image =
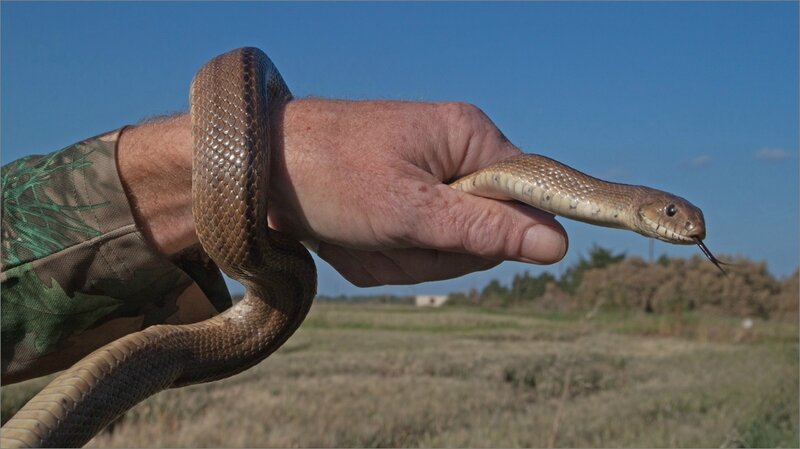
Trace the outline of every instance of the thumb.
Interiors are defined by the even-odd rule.
[[[568,248],[568,238],[565,230],[555,219],[553,215],[520,203],[483,198],[457,191],[445,185],[439,185],[437,198],[429,209],[430,215],[425,219],[418,221],[412,244],[419,246],[453,252],[465,253],[488,259],[499,260],[513,260],[541,264],[549,264],[557,262],[563,258]]]

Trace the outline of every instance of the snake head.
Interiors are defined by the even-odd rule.
[[[696,244],[704,254],[723,274],[727,274],[721,265],[728,265],[716,258],[710,251],[703,242],[706,235],[706,231],[703,213],[700,209],[684,199],[668,193],[643,187],[647,199],[641,203],[636,215],[638,229],[641,234],[675,244]]]
[[[675,244],[695,244],[698,239],[702,241],[706,234],[704,218],[702,211],[686,200],[671,194],[651,189],[646,189],[647,198],[642,201],[637,213],[639,232],[644,235]]]

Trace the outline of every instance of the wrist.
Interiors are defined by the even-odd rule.
[[[305,138],[312,134],[310,127],[300,128],[301,124],[306,123],[304,117],[314,112],[309,111],[309,100],[294,100],[273,111],[270,117],[270,164],[268,200],[268,227],[289,234],[299,240],[309,240],[314,238],[306,231],[310,229],[298,199],[297,183],[308,177],[306,159],[308,146]],[[317,157],[323,157],[318,151]]]
[[[134,220],[150,244],[161,253],[168,257],[197,242],[191,207],[191,179],[192,159],[190,118],[187,113],[177,116],[160,119],[125,129],[120,136],[117,147],[117,161],[120,178],[129,200]]]

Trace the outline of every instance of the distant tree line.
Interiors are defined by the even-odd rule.
[[[715,310],[734,315],[767,318],[797,318],[799,297],[798,286],[800,279],[797,270],[786,279],[777,279],[770,274],[764,262],[756,262],[743,258],[730,259],[727,277],[699,254],[688,259],[662,256],[655,262],[649,263],[638,257],[617,253],[599,246],[594,246],[589,253],[570,266],[558,278],[547,272],[532,276],[527,272],[515,275],[510,284],[505,285],[495,278],[480,291],[450,293],[448,304],[500,307],[529,306],[544,309],[581,310],[622,308],[652,313],[699,310]]]

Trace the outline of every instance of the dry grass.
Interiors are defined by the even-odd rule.
[[[564,447],[643,447],[798,446],[798,331],[795,323],[757,322],[750,333],[742,334],[738,320],[696,315],[682,317],[680,324],[668,317],[600,315],[588,323],[569,316],[537,317],[521,311],[493,312],[455,308],[421,310],[410,307],[317,304],[300,330],[277,354],[253,369],[225,381],[164,392],[140,404],[112,429],[93,439],[91,447],[215,446],[348,447],[543,447],[548,444],[556,408],[562,406],[554,445]],[[4,411],[8,396],[15,394],[14,386],[3,388]],[[569,373],[569,390],[564,394],[565,373]]]

